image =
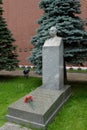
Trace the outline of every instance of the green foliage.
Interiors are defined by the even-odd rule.
[[[37,35],[34,36],[31,41],[34,46],[34,48],[31,52],[30,61],[35,66],[36,70],[36,72],[40,74],[42,70],[42,47],[44,43],[49,37],[48,31],[50,27],[55,26],[57,27],[58,32],[58,36],[60,36],[63,38],[64,46],[64,56],[66,61],[71,63],[76,64],[83,62],[85,56],[86,58],[87,54],[87,46],[85,43],[87,40],[87,33],[84,29],[84,26],[82,21],[78,15],[79,14],[81,13],[80,6],[80,2],[77,0],[41,0],[40,4],[39,5],[41,9],[43,9],[44,12],[42,17],[38,20],[38,24],[40,25],[38,29],[37,30]]]
[[[0,0],[0,70],[4,70],[3,69],[7,70],[11,70],[15,69],[18,64],[17,56],[16,51],[16,46],[12,44],[15,40],[14,41],[14,37],[13,39],[12,36],[11,32],[7,27],[7,25],[4,18],[2,17],[3,13],[2,6],[3,2],[2,4],[2,0]]]

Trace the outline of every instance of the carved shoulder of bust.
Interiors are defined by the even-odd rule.
[[[55,37],[49,39],[45,41],[44,46],[58,46],[61,42],[62,38],[60,37],[55,36]]]

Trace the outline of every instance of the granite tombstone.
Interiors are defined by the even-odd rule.
[[[54,89],[62,89],[64,87],[63,70],[63,43],[62,38],[57,36],[56,33],[57,35],[57,31],[56,27],[51,27],[49,31],[49,33],[51,37],[51,38],[45,41],[43,48],[43,86],[44,84],[45,88]]]
[[[67,101],[71,94],[71,87],[68,85],[64,86],[63,71],[63,45],[62,38],[56,36],[57,30],[55,27],[51,27],[49,32],[51,36],[51,38],[45,41],[45,43],[43,47],[43,56],[42,54],[43,60],[43,73],[42,78],[43,82],[42,86],[41,86],[30,93],[27,95],[32,95],[33,99],[33,109],[30,104],[26,103],[23,102],[23,101],[25,97],[22,98],[17,101],[8,107],[8,112],[7,117],[6,115],[8,121],[26,125],[31,125],[31,127],[46,129],[47,125],[53,120],[56,114],[64,103]]]

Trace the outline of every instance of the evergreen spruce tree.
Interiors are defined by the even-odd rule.
[[[44,12],[42,17],[38,20],[38,23],[40,26],[37,31],[37,35],[32,38],[32,43],[34,46],[34,47],[31,53],[30,60],[33,65],[34,63],[35,69],[36,67],[36,72],[40,74],[42,70],[42,47],[45,41],[45,40],[49,38],[48,30],[53,26],[56,26],[58,31],[58,36],[60,36],[63,38],[64,48],[64,57],[65,61],[66,61],[73,64],[79,64],[83,62],[85,56],[86,58],[87,54],[87,43],[86,45],[87,37],[87,32],[85,31],[83,23],[79,16],[79,15],[81,12],[80,8],[80,4],[79,0],[41,0],[40,4],[39,5],[41,9],[43,9]]]
[[[4,18],[3,17],[3,12],[2,3],[3,5],[2,0],[0,0],[0,70],[4,70],[2,69],[9,70],[14,70],[15,68],[18,64],[17,56],[16,51],[16,46],[12,44],[15,40],[12,38],[12,36],[11,32],[7,27],[7,25]]]

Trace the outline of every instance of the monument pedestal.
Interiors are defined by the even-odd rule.
[[[45,89],[47,88],[51,89],[55,90],[54,89],[58,90],[63,88],[64,86],[64,79],[63,72],[64,74],[63,59],[63,47],[62,38],[58,37],[54,37],[56,38],[52,38],[52,40],[50,39],[46,41],[43,47],[43,52],[42,50],[43,54],[42,53],[43,57],[42,56],[43,63],[43,67],[42,71],[43,77],[42,79],[44,85],[45,83]],[[50,83],[50,88],[49,86]],[[52,87],[51,85],[52,83]]]
[[[60,108],[68,99],[71,95],[71,87],[69,86],[65,86],[64,89],[56,91],[57,90],[44,89],[42,85],[40,88],[38,88],[30,93],[31,94],[28,94],[33,96],[33,102],[32,107],[29,103],[25,103],[23,102],[24,98],[24,97],[19,100],[11,105],[9,106],[8,111],[8,115],[6,116],[8,121],[17,123],[22,124],[26,126],[27,126],[31,125],[29,126],[36,128],[40,128],[45,129],[47,127],[48,123],[50,123],[53,119],[56,114]]]
[[[10,106],[9,105],[7,119],[9,121],[18,123],[26,125],[30,125],[33,127],[37,128],[41,128],[45,129],[49,122],[51,122],[56,114],[60,108],[68,99],[71,95],[71,87],[69,86],[64,86],[63,66],[63,46],[62,39],[59,37],[52,35],[55,36],[46,41],[43,47],[43,74],[42,79],[43,81],[43,85],[30,93],[31,94],[28,94],[33,96],[33,102],[32,106],[28,103],[24,103],[23,101],[24,99],[22,98]],[[53,32],[52,33],[53,35]]]

